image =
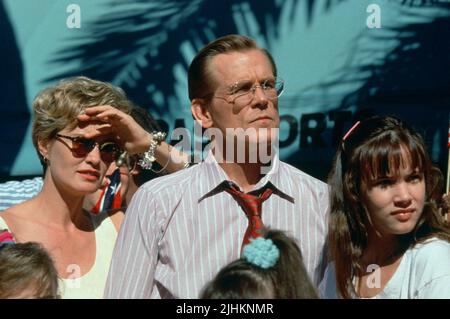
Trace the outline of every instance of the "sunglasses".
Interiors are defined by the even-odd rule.
[[[134,170],[136,167],[138,160],[139,162],[139,157],[138,157],[135,155],[130,155],[125,151],[118,157],[116,161],[116,165],[119,167],[126,165],[127,169],[130,171]]]
[[[56,134],[56,137],[71,150],[73,155],[76,157],[84,157],[88,155],[97,145],[99,146],[100,154],[102,160],[107,163],[111,163],[117,159],[121,151],[119,147],[116,143],[109,141],[105,142],[101,144],[93,139],[89,139],[81,137],[68,136],[60,134]],[[61,139],[62,137],[71,141],[72,145],[70,146]]]

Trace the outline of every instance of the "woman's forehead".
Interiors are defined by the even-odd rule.
[[[110,124],[97,121],[93,122],[85,123],[79,123],[74,127],[66,127],[63,131],[80,134],[83,134],[101,132],[103,136],[104,135],[112,133],[111,125]]]
[[[77,124],[74,128],[67,127],[60,132],[72,134],[70,135],[82,136],[86,134],[94,134],[94,140],[102,140],[113,139],[115,135],[113,133],[110,125],[106,123],[96,122],[97,123],[81,124]]]

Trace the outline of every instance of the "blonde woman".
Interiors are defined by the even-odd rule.
[[[122,90],[106,83],[83,77],[77,77],[60,83],[41,92],[33,101],[33,143],[44,166],[44,181],[42,189],[34,198],[12,207],[2,213],[0,219],[0,228],[7,228],[14,235],[16,242],[38,242],[51,254],[61,279],[61,294],[63,298],[102,298],[103,291],[115,241],[123,216],[120,212],[106,217],[101,214],[98,218],[83,209],[83,201],[85,196],[98,190],[108,168],[117,158],[121,151],[117,138],[111,131],[109,124],[97,121],[81,122],[76,118],[90,107],[101,105],[108,105],[127,114],[132,106]],[[84,137],[92,132],[98,135],[94,138],[90,139]]]

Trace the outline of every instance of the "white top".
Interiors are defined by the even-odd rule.
[[[416,299],[437,298],[450,299],[450,243],[446,241],[436,238],[432,238],[407,250],[401,260],[397,269],[382,291],[371,299]],[[338,298],[335,279],[335,269],[332,262],[327,268],[323,282],[320,288],[322,297],[335,299]],[[357,298],[354,292],[353,295]]]
[[[248,219],[242,209],[233,197],[224,190],[224,184],[230,180],[210,152],[204,162],[187,169],[150,181],[139,188],[128,207],[118,238],[105,291],[106,298],[198,298],[201,290],[206,283],[213,278],[222,267],[239,257],[243,237],[248,225]],[[316,284],[321,281],[325,268],[325,243],[327,231],[328,189],[326,184],[275,158],[269,172],[253,187],[256,191],[269,183],[275,192],[262,204],[262,221],[267,226],[286,231],[297,240],[302,251],[305,265],[309,275]]]
[[[68,267],[67,272],[72,274],[66,279],[59,279],[59,292],[62,299],[99,299],[103,297],[104,290],[110,263],[117,235],[116,229],[111,218],[96,217],[92,217],[95,225],[98,225],[95,230],[96,250],[96,255],[94,264],[88,273],[79,278],[79,268],[75,265]],[[0,229],[9,229],[3,218],[0,217]],[[103,219],[100,223],[100,218]]]

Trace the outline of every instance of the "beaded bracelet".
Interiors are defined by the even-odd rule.
[[[149,148],[143,155],[138,164],[144,169],[148,170],[152,168],[153,162],[157,160],[156,159],[154,155],[156,150],[157,146],[161,144],[161,142],[165,140],[166,136],[166,133],[162,132],[158,132],[156,131],[152,133],[152,140],[150,144]]]

